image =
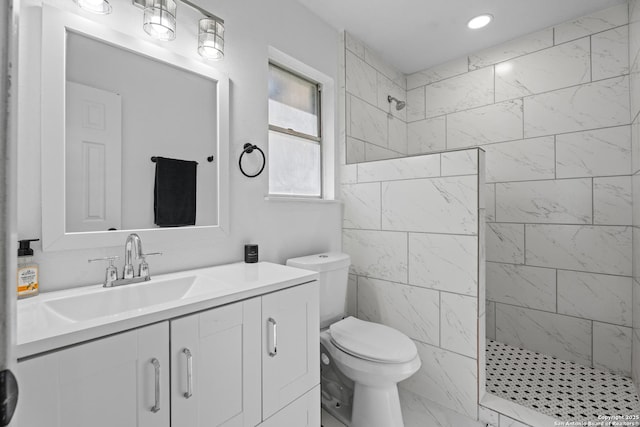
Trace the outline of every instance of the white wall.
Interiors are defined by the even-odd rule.
[[[230,77],[230,231],[227,237],[219,240],[168,245],[164,247],[145,247],[145,251],[163,251],[163,258],[153,258],[150,263],[153,274],[242,260],[244,244],[250,242],[260,244],[260,260],[283,263],[288,257],[340,249],[340,228],[341,208],[339,203],[314,202],[276,202],[263,199],[267,192],[267,171],[254,180],[244,177],[237,168],[237,160],[246,141],[257,144],[267,152],[267,81],[268,45],[277,48],[337,81],[337,63],[338,33],[293,0],[275,0],[267,2],[252,0],[229,2],[204,0],[197,3],[224,19],[226,27],[225,59],[212,65]],[[39,55],[22,55],[26,60],[20,62],[20,77],[18,203],[18,232],[20,238],[41,236],[40,181],[39,165],[41,140],[46,144],[46,134],[41,139],[39,96]],[[124,241],[122,247],[102,248],[78,251],[41,252],[36,244],[36,260],[40,262],[41,290],[48,291],[103,281],[104,266],[86,263],[88,258],[122,254]],[[56,6],[98,21],[136,32],[139,37],[147,37],[142,30],[142,12],[132,6],[129,0],[111,0],[115,14],[104,16],[79,13],[73,1],[53,0]],[[40,0],[22,1],[21,54],[39,49],[39,30],[25,25],[25,15],[38,17]],[[198,58],[195,46],[187,41],[196,31],[196,24],[180,26],[175,42],[157,44],[165,48],[176,49],[183,55]],[[178,14],[179,19],[196,15],[184,6]]]

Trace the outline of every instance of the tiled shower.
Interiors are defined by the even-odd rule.
[[[640,379],[640,350],[632,351],[640,342],[639,324],[640,290],[635,259],[640,258],[638,232],[640,208],[633,209],[632,194],[638,194],[640,171],[638,112],[640,108],[639,70],[640,32],[638,0],[634,0],[452,61],[406,77],[384,62],[353,36],[345,34],[345,138],[343,182],[349,182],[355,168],[372,161],[476,147],[486,151],[486,182],[483,189],[486,202],[486,320],[486,337],[514,348],[524,349],[624,377],[634,377],[637,387]],[[354,312],[363,316],[361,289],[384,286],[364,278],[359,273],[354,291]],[[362,202],[362,196],[351,193],[348,184],[343,194],[345,209],[344,239],[347,243],[353,233],[347,212],[350,201]],[[398,112],[386,102],[387,94],[407,101],[407,109]],[[438,402],[463,414],[457,403]],[[484,370],[481,366],[478,372],[481,383]],[[357,253],[345,243],[344,250]]]

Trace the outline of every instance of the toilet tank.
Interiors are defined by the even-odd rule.
[[[348,274],[350,262],[350,257],[346,254],[337,252],[333,252],[288,259],[286,265],[298,268],[315,271],[319,273],[320,304],[320,327],[324,328],[346,316],[347,298]]]

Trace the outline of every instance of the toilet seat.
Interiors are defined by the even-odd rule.
[[[330,330],[331,340],[335,346],[346,353],[358,358],[379,363],[404,363],[414,360],[417,354],[417,349],[413,341],[399,331],[384,325],[365,321],[352,317],[348,317],[331,325]]]

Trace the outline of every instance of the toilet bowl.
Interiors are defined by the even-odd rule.
[[[329,353],[338,370],[354,382],[353,406],[350,427],[404,427],[397,388],[397,383],[413,375],[422,366],[414,343],[402,333],[386,326],[349,317],[332,325],[320,335],[322,345]]]
[[[319,272],[321,344],[320,348],[327,351],[330,355],[321,355],[321,363],[336,365],[331,369],[322,368],[329,376],[322,376],[322,403],[333,402],[334,408],[327,406],[329,413],[339,407],[343,410],[351,407],[350,419],[340,416],[351,427],[404,427],[398,394],[397,383],[413,375],[422,366],[415,344],[405,335],[391,327],[350,317],[346,317],[348,275],[350,256],[340,253],[325,253],[286,260],[288,266]],[[344,397],[353,387],[353,399]],[[354,384],[339,384],[343,377]]]

